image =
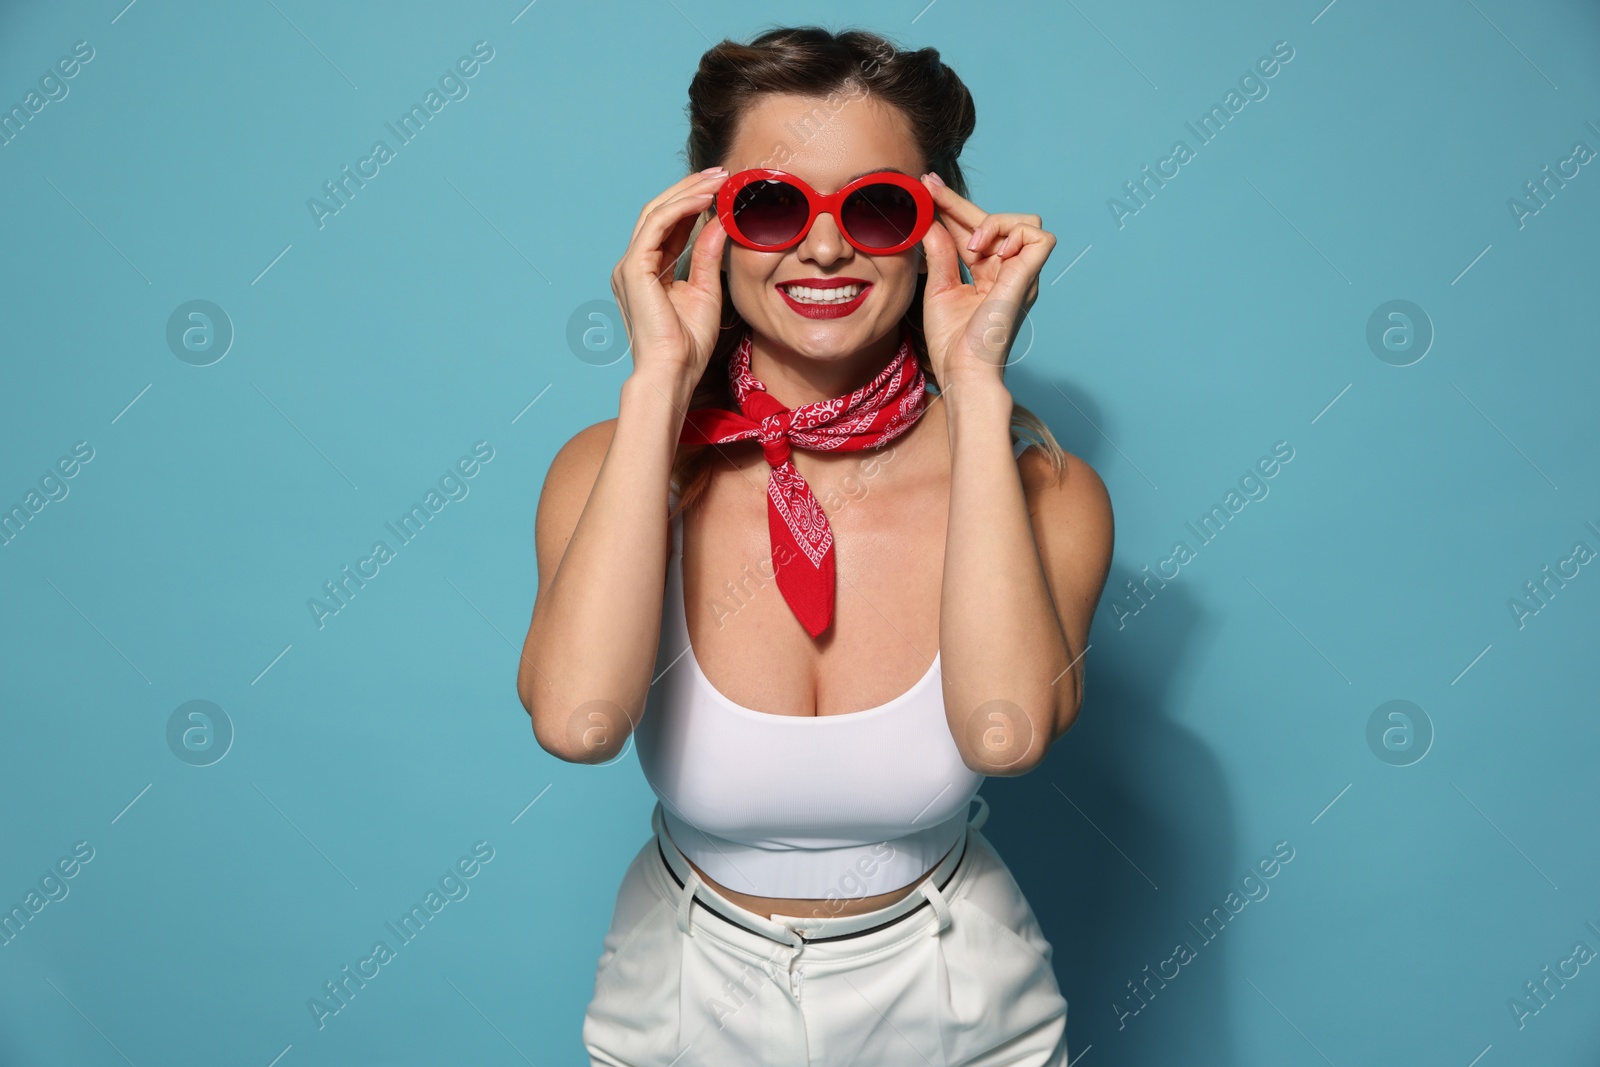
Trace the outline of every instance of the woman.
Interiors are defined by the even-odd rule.
[[[1080,704],[1087,630],[1109,566],[1113,519],[1103,483],[1005,390],[1002,368],[1054,240],[1034,215],[986,213],[967,200],[957,156],[975,121],[971,95],[933,50],[899,51],[872,33],[776,29],[745,45],[725,41],[705,53],[690,89],[690,174],[645,205],[611,283],[628,326],[634,370],[622,387],[618,417],[580,432],[554,458],[537,511],[539,589],[517,683],[540,745],[561,759],[598,764],[619,755],[635,728],[641,765],[658,798],[649,839],[623,878],[582,1031],[593,1064],[1066,1064],[1065,1007],[1051,968],[1051,948],[1009,871],[966,813],[984,776],[1025,774],[1072,724]]]

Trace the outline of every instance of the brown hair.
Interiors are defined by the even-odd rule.
[[[871,96],[900,110],[928,164],[957,194],[968,195],[958,156],[975,126],[975,109],[969,90],[933,47],[902,51],[884,37],[861,29],[834,33],[818,27],[772,28],[745,45],[726,39],[704,52],[689,89],[687,160],[690,173],[723,163],[744,110],[762,95],[781,93],[823,98],[823,104],[811,113],[825,121],[844,106],[835,98]],[[692,395],[689,408],[714,407],[737,411],[728,378],[728,359],[747,328],[734,307],[723,276],[723,326],[706,369]],[[708,445],[679,445],[672,468],[672,482],[681,495],[673,516],[691,506],[710,481]],[[1051,460],[1057,481],[1065,474],[1066,454],[1044,422],[1020,404],[1013,404],[1012,436],[1039,445]],[[914,351],[935,396],[939,388],[921,331],[922,294],[927,275],[921,275],[906,317]],[[781,168],[789,152],[779,145],[765,165]],[[677,277],[687,278],[688,256],[680,261]]]

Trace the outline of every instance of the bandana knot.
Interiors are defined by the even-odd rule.
[[[767,462],[774,468],[781,466],[790,459],[791,449],[787,436],[788,428],[780,415],[773,414],[761,421],[758,431],[758,438]]]

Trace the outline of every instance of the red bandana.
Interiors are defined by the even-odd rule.
[[[747,331],[729,362],[730,383],[742,413],[707,408],[688,411],[680,441],[695,444],[720,444],[756,438],[772,468],[767,488],[770,539],[777,585],[799,621],[814,639],[829,627],[833,612],[835,581],[832,531],[824,511],[790,458],[791,447],[823,451],[852,451],[880,447],[910,428],[926,409],[925,377],[902,326],[900,349],[890,363],[869,383],[846,396],[785,409],[749,371],[752,337]],[[780,554],[789,560],[787,565],[779,565]]]

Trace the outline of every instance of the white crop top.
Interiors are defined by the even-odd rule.
[[[667,832],[679,849],[714,881],[739,893],[782,898],[853,898],[880,894],[912,884],[962,838],[970,802],[985,778],[964,765],[946,722],[937,652],[927,672],[908,691],[875,708],[829,716],[794,716],[759,712],[734,703],[709,684],[690,646],[683,597],[681,516],[672,521],[662,627],[654,678],[635,739],[642,772],[661,802]]]

